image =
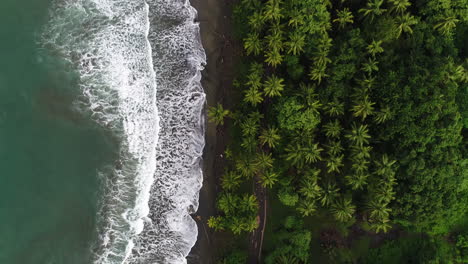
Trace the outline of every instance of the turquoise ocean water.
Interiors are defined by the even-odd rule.
[[[47,19],[50,0],[1,0],[0,5],[0,259],[1,264],[84,264],[91,263],[90,248],[96,237],[96,218],[100,184],[98,180],[98,169],[113,163],[115,149],[106,132],[100,129],[90,120],[72,109],[71,104],[78,92],[74,72],[66,70],[59,58],[52,56],[45,57],[37,42],[39,34]]]

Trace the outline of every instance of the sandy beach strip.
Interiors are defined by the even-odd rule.
[[[202,74],[202,84],[207,96],[207,107],[212,106],[219,102],[228,108],[233,104],[229,100],[234,76],[235,54],[240,53],[239,44],[232,39],[232,21],[231,17],[233,1],[219,0],[190,0],[191,4],[198,10],[197,20],[200,24],[201,38],[207,57],[207,64]],[[225,233],[214,233],[206,224],[208,218],[216,214],[215,206],[217,194],[219,190],[219,180],[224,171],[225,160],[222,156],[228,140],[227,130],[225,126],[217,127],[207,121],[206,134],[206,145],[204,151],[204,160],[203,164],[204,176],[203,186],[200,192],[200,203],[198,211],[193,216],[198,225],[198,239],[187,259],[189,264],[208,264],[215,263],[216,256],[225,243]]]

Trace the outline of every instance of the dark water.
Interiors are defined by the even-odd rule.
[[[51,53],[40,49],[36,43],[42,26],[47,20],[47,11],[50,4],[50,0],[0,0],[0,264],[83,264],[90,263],[90,245],[95,238],[97,205],[99,191],[98,170],[111,162],[114,148],[103,131],[99,130],[90,120],[74,111],[70,106],[75,99],[78,92],[74,74],[63,66],[59,59],[53,56],[43,56]]]

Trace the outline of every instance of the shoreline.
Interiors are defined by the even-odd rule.
[[[198,14],[196,20],[200,25],[200,35],[207,59],[205,68],[202,72],[202,86],[206,94],[207,104],[205,108],[205,114],[208,107],[220,102],[229,109],[232,103],[229,99],[231,93],[232,83],[235,73],[234,67],[235,63],[234,59],[239,47],[232,38],[232,22],[231,15],[233,2],[229,1],[209,0],[190,0],[191,5],[197,10]],[[226,126],[217,127],[206,120],[205,138],[206,142],[203,154],[203,185],[199,194],[199,207],[197,212],[192,215],[198,226],[198,234],[197,241],[187,258],[188,264],[208,264],[215,263],[217,254],[222,247],[225,234],[212,231],[206,224],[209,217],[216,214],[216,198],[219,191],[219,180],[224,170],[224,161],[222,154],[225,150],[228,136]],[[211,247],[217,244],[216,248]]]

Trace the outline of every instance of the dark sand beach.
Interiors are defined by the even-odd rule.
[[[231,32],[232,26],[231,12],[234,1],[214,0],[191,0],[191,4],[198,10],[198,20],[201,30],[201,38],[207,57],[207,64],[202,74],[202,84],[207,95],[207,108],[220,102],[226,107],[230,108],[230,98],[236,55],[239,51],[239,45],[233,41]],[[215,206],[216,196],[219,189],[219,179],[223,172],[224,162],[222,155],[226,146],[227,138],[226,127],[217,127],[207,122],[206,133],[206,144],[204,152],[204,179],[203,186],[200,192],[200,205],[198,211],[193,216],[197,223],[199,229],[198,240],[188,257],[188,263],[195,264],[201,263],[206,264],[215,263],[215,256],[217,251],[223,243],[223,234],[215,233],[208,227],[206,223],[209,216],[215,215],[216,210]]]

